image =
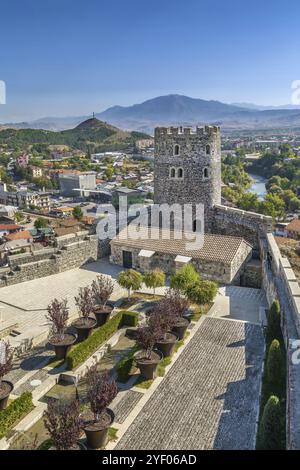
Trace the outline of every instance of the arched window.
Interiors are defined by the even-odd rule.
[[[207,167],[206,166],[203,170],[203,179],[208,179],[209,177],[209,168]]]
[[[183,170],[184,169],[180,168],[178,170],[177,176],[178,174],[178,178],[183,178]]]
[[[211,153],[211,148],[209,144],[207,145],[206,146],[206,150],[205,148],[206,152],[206,155],[210,155]]]
[[[170,172],[170,176],[171,178],[175,178],[176,174],[175,168],[171,168]]]
[[[175,156],[179,155],[180,151],[180,147],[177,143],[175,146],[174,144],[174,154]]]

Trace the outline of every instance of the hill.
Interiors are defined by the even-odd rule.
[[[0,130],[0,144],[6,144],[10,147],[24,147],[34,144],[59,145],[66,145],[70,148],[85,151],[97,152],[108,150],[126,150],[133,147],[137,140],[150,137],[146,134],[135,132],[128,132],[118,129],[118,128],[94,118],[92,118],[81,123],[75,128],[57,132],[38,129],[23,129],[7,128]]]

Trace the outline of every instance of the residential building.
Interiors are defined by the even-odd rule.
[[[73,197],[79,196],[83,194],[85,189],[89,190],[90,189],[96,189],[96,172],[85,172],[83,173],[66,173],[68,174],[60,173],[59,176],[59,183],[60,191],[61,195],[66,196],[75,196]]]

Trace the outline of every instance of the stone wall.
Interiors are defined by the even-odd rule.
[[[242,210],[221,205],[215,205],[214,210],[214,217],[212,229],[213,233],[242,237],[250,243],[257,252],[259,251],[259,237],[266,233],[272,232],[272,218],[267,216]]]
[[[193,204],[203,204],[205,211],[205,223],[207,231],[210,225],[213,205],[221,203],[221,149],[220,128],[207,126],[203,128],[197,128],[195,132],[189,128],[156,128],[155,133],[154,202],[158,204]],[[179,168],[183,172],[182,177],[178,177]],[[176,177],[172,177],[172,169],[174,169]],[[178,146],[178,155],[174,150]]]
[[[87,232],[81,232],[80,235],[74,235],[63,237],[57,237],[58,248],[47,250],[40,250],[44,253],[37,252],[30,256],[26,253],[25,256],[17,255],[21,258],[12,257],[12,264],[9,272],[2,275],[0,281],[0,287],[19,283],[59,273],[67,270],[76,268],[88,263],[95,261],[104,254],[99,249],[98,239],[96,235],[88,235]]]
[[[243,271],[245,265],[251,254],[252,250],[250,246],[244,242],[232,263],[228,263],[214,262],[202,259],[192,259],[191,262],[199,273],[203,279],[213,280],[223,284],[230,284],[233,280],[237,283],[239,283],[239,279]],[[123,266],[123,250],[132,252],[132,267],[142,272],[156,268],[160,269],[168,274],[174,273],[176,269],[176,265],[175,260],[176,256],[168,253],[157,252],[148,258],[139,256],[140,248],[134,248],[126,246],[126,242],[124,240],[124,245],[114,244],[114,242],[111,243],[111,251],[110,262],[118,265]]]
[[[300,364],[292,364],[291,357],[295,349],[295,340],[300,340],[300,288],[294,273],[287,258],[282,256],[274,238],[272,234],[267,234],[267,236],[260,239],[260,243],[261,255],[263,260],[262,267],[262,283],[269,305],[277,298],[281,306],[281,313],[282,329],[287,351],[287,448],[293,450],[300,449],[300,396],[299,392],[300,386]],[[267,262],[267,252],[271,257],[271,263]]]

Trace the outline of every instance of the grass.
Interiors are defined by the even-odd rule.
[[[119,308],[126,309],[131,307],[137,303],[141,301],[148,301],[146,300],[153,301],[157,301],[161,300],[163,296],[159,295],[149,294],[145,293],[133,293],[130,298],[124,298],[121,302],[119,306]]]
[[[65,362],[65,359],[61,360],[62,359],[56,359],[56,357],[52,357],[54,358],[50,358],[48,363],[47,364],[44,368],[48,368],[51,367],[53,369],[63,366]]]
[[[202,315],[207,314],[213,305],[213,302],[210,303],[206,304],[205,304],[201,306],[196,304],[192,304],[190,308],[192,310],[192,314],[190,317],[191,320],[196,322],[197,321],[201,318]]]
[[[117,434],[118,430],[116,428],[112,427],[110,427],[108,431],[108,440],[111,441],[115,441],[117,438]]]
[[[38,450],[49,450],[53,445],[53,440],[50,438],[41,443],[37,449]],[[108,442],[111,441],[115,441],[117,438],[117,434],[118,430],[116,428],[112,427],[111,426],[108,430]]]

